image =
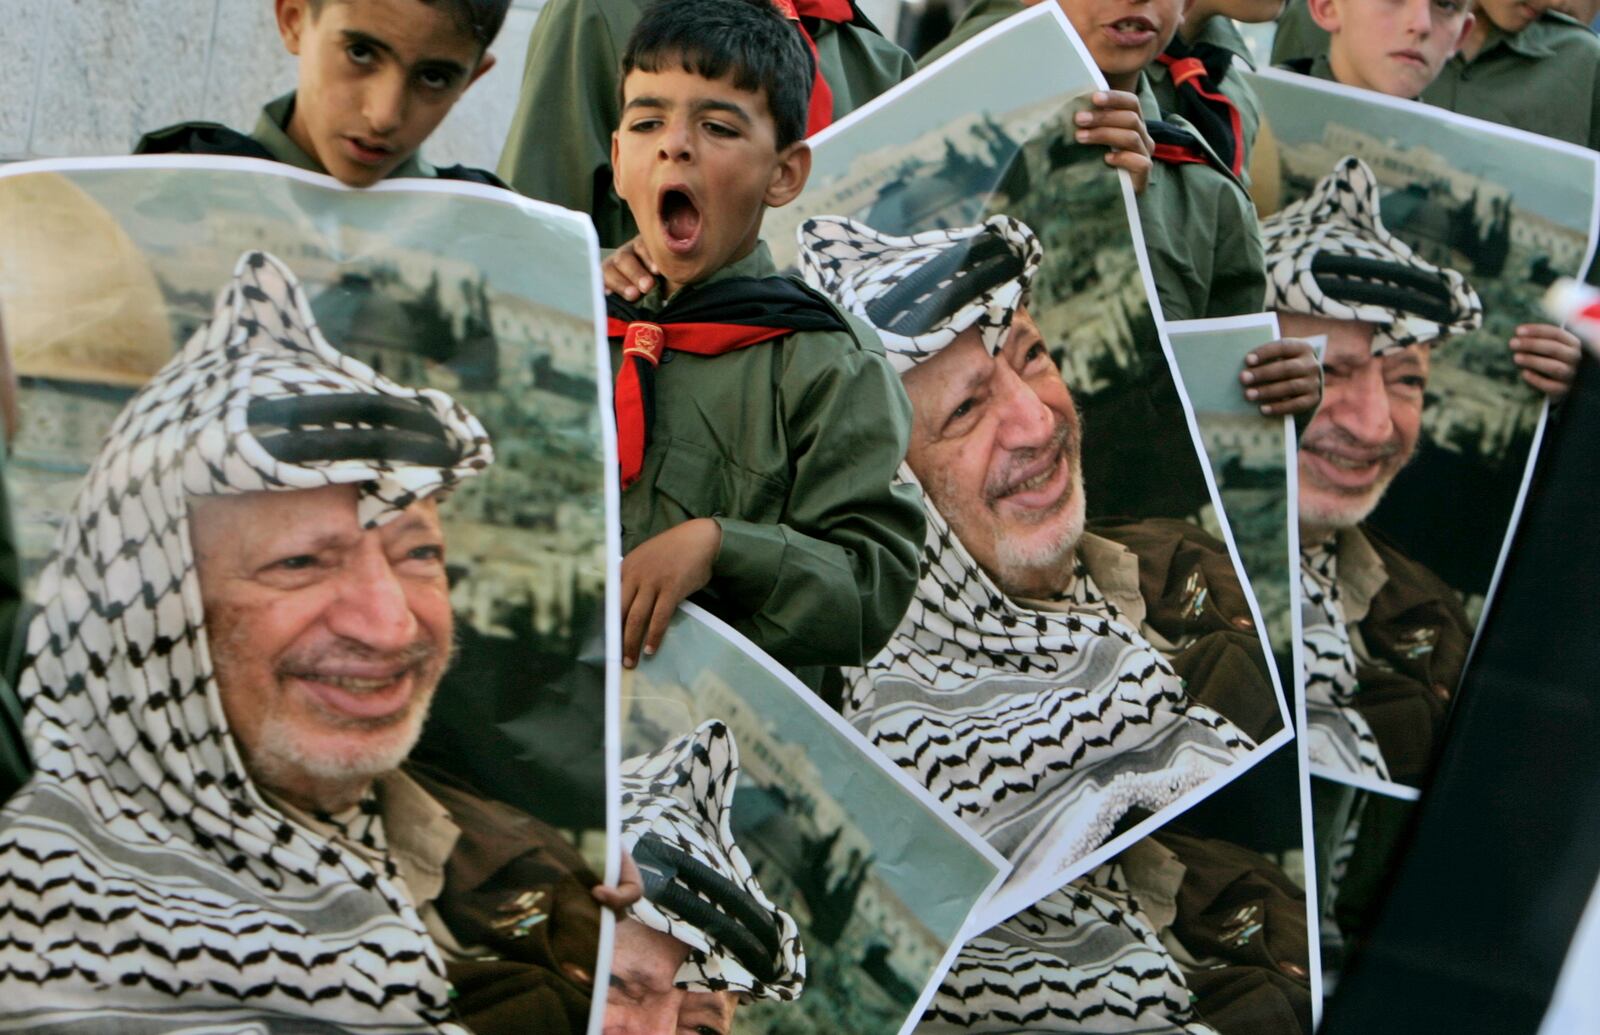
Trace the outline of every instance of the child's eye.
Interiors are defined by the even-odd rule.
[[[714,122],[708,122],[703,124],[707,132],[713,136],[723,138],[736,138],[739,134],[737,130],[725,124]]]
[[[629,131],[642,133],[653,131],[660,127],[662,120],[658,118],[641,118],[629,124]]]
[[[373,48],[364,43],[353,43],[346,46],[347,57],[355,64],[363,66],[372,64],[376,58],[376,53]]]
[[[418,73],[417,79],[425,88],[435,91],[446,91],[454,84],[454,78],[446,72],[432,70],[425,70]]]

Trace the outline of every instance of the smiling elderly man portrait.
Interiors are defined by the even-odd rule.
[[[1302,199],[1263,221],[1269,279],[1269,307],[1277,311],[1284,334],[1294,337],[1326,336],[1324,399],[1301,437],[1298,455],[1302,601],[1309,755],[1313,762],[1349,774],[1416,785],[1428,770],[1473,632],[1456,593],[1435,574],[1409,557],[1365,521],[1418,446],[1433,348],[1482,324],[1482,301],[1460,273],[1426,262],[1386,229],[1381,219],[1377,181],[1363,161],[1347,156]]]
[[[0,950],[0,1030],[57,1031],[584,1031],[598,946],[597,880],[557,831],[407,759],[452,653],[453,632],[439,499],[492,462],[489,438],[478,420],[443,393],[402,388],[324,341],[294,275],[270,255],[242,256],[210,322],[124,407],[66,520],[39,583],[19,686],[36,773],[0,814],[0,902],[7,938]]]
[[[800,227],[801,267],[808,281],[877,328],[914,404],[912,443],[900,476],[921,486],[930,517],[919,588],[907,615],[886,649],[865,668],[848,674],[843,711],[864,733],[995,845],[1015,866],[1012,883],[1050,875],[1099,846],[1127,816],[1158,811],[1225,770],[1282,727],[1281,712],[1242,585],[1226,549],[1186,520],[1155,519],[1090,522],[1083,484],[1080,415],[1028,307],[1029,289],[1043,252],[1029,227],[999,215],[978,226],[893,237],[841,216],[812,219]],[[1186,434],[1173,448],[1195,449]]]

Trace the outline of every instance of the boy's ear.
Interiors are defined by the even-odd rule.
[[[1475,15],[1469,11],[1464,17],[1460,31],[1454,47],[1452,51],[1452,55],[1461,48],[1475,24]]]
[[[492,53],[485,51],[476,69],[472,72],[463,88],[463,92],[490,70],[496,63],[496,56]]]
[[[812,163],[812,153],[808,143],[803,139],[792,143],[780,153],[763,200],[768,207],[780,207],[793,201],[803,190],[810,174]]]
[[[278,30],[285,46],[289,53],[299,56],[302,37],[313,17],[308,5],[308,0],[275,0],[275,14]]]
[[[1308,0],[1308,10],[1314,22],[1321,28],[1331,34],[1339,33],[1342,24],[1336,0]]]

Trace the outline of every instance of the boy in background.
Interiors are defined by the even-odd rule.
[[[915,487],[893,484],[909,442],[910,404],[873,331],[797,280],[779,276],[760,232],[765,208],[787,204],[803,190],[812,164],[805,131],[813,68],[802,39],[766,0],[662,0],[644,12],[621,59],[621,115],[609,156],[616,188],[640,230],[633,248],[660,276],[636,305],[610,296],[622,497],[624,665],[654,652],[678,603],[692,596],[816,688],[826,667],[861,664],[880,650],[901,620],[915,587],[925,523]]]
[[[469,87],[494,66],[495,57],[487,51],[503,23],[510,0],[275,0],[276,21],[286,49],[299,58],[297,90],[268,103],[250,136],[209,121],[183,123],[144,135],[136,147],[135,154],[186,153],[262,158],[329,175],[350,187],[366,187],[390,177],[455,179],[504,186],[491,173],[461,166],[433,167],[420,156],[419,149]]]
[[[1600,40],[1589,27],[1558,11],[1546,0],[1477,0],[1470,7],[1474,20],[1454,56],[1447,56],[1436,77],[1420,94],[1420,100],[1452,111],[1600,150]],[[1274,37],[1272,60],[1277,66],[1327,53],[1330,33],[1313,15],[1308,0],[1291,0]],[[1466,0],[1445,0],[1451,6]]]
[[[1477,17],[1467,9],[1463,0],[1309,0],[1306,7],[1317,26],[1328,34],[1327,52],[1286,62],[1288,69],[1327,80],[1407,99],[1423,97],[1464,40],[1472,38]],[[1565,397],[1574,379],[1581,354],[1579,339],[1569,331],[1543,322],[1520,325],[1508,344],[1524,381],[1556,402]]]

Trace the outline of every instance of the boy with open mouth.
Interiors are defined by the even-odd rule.
[[[779,276],[760,232],[765,208],[790,203],[805,186],[812,158],[804,138],[814,65],[802,41],[771,4],[741,0],[670,0],[645,10],[622,57],[621,118],[610,147],[616,186],[641,231],[633,247],[660,275],[653,289],[635,302],[609,296],[622,498],[623,664],[654,652],[678,603],[691,595],[815,688],[827,666],[859,665],[881,648],[900,621],[914,588],[925,520],[914,488],[892,484],[909,442],[910,403],[874,332],[795,279]]]

